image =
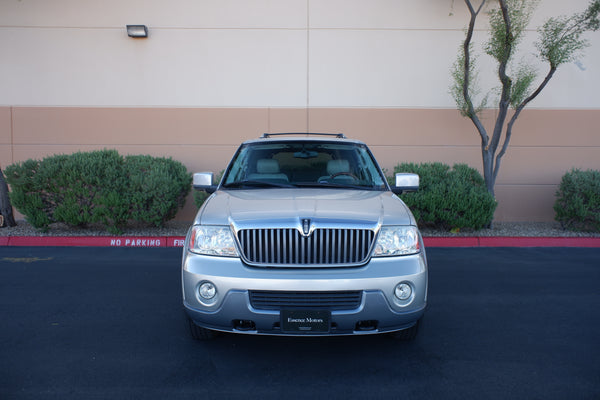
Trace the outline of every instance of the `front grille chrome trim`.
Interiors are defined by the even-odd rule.
[[[242,229],[236,232],[242,258],[247,264],[254,266],[291,267],[338,267],[357,266],[366,264],[369,260],[375,237],[375,232],[370,229],[354,229],[322,228],[314,229],[310,235],[306,236],[297,228],[266,228],[262,229]]]

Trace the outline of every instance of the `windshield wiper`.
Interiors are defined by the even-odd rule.
[[[273,187],[278,188],[291,188],[296,186],[284,183],[279,183],[267,181],[253,180],[243,180],[241,181],[237,181],[223,185],[224,188],[242,188],[246,187],[269,188]]]

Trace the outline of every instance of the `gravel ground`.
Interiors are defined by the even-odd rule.
[[[467,236],[490,237],[600,237],[600,232],[593,233],[591,232],[576,232],[563,229],[559,222],[494,222],[492,229],[482,229],[480,230],[466,229],[456,233],[425,228],[421,230],[422,235],[428,237]]]
[[[497,236],[512,237],[516,236],[527,237],[600,237],[600,233],[573,232],[562,229],[558,222],[495,222],[492,229],[473,230],[467,229],[457,232],[442,231],[425,228],[421,230],[424,237],[446,237],[475,236],[486,237]],[[114,236],[101,226],[91,226],[87,228],[74,228],[61,224],[51,224],[50,229],[45,233],[38,231],[25,221],[19,220],[16,227],[0,228],[0,237],[7,236]],[[135,225],[127,226],[123,231],[122,236],[185,236],[191,222],[185,221],[170,221],[162,228]]]

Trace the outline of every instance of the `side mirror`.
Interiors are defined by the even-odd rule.
[[[412,173],[397,173],[395,176],[395,185],[390,189],[396,194],[401,194],[404,192],[408,192],[417,191],[419,187],[419,175]]]
[[[212,193],[216,191],[217,186],[213,184],[213,172],[201,172],[199,173],[193,173],[193,188],[196,190],[205,191],[208,193]]]

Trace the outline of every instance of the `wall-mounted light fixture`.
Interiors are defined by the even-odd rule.
[[[126,25],[127,31],[128,36],[134,38],[147,38],[148,36],[148,30],[147,26],[143,25]]]

